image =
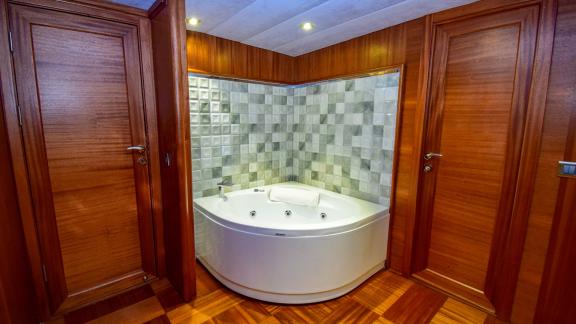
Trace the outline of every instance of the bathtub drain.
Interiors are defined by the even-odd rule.
[[[327,214],[323,212],[321,213],[320,214],[321,218],[324,219],[327,217]]]
[[[291,216],[292,214],[291,210],[287,210],[284,212],[285,216]]]
[[[253,210],[249,212],[249,215],[253,217],[256,216],[256,212],[257,211]]]

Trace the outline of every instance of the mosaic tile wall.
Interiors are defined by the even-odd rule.
[[[382,75],[348,80],[332,81],[300,87],[282,87],[234,81],[211,79],[189,75],[194,197],[199,197],[217,194],[216,184],[224,179],[230,180],[234,184],[234,189],[242,189],[292,180],[382,204],[389,205],[398,96],[399,73]]]
[[[288,181],[291,174],[291,150],[292,136],[291,131],[293,120],[293,89],[289,88],[258,84],[205,78],[189,75],[190,114],[194,197],[208,196],[217,194],[217,183],[223,180],[227,180],[234,184],[233,189],[242,189]]]
[[[399,79],[399,72],[382,75],[348,80],[334,81],[300,87],[294,90],[293,161],[293,171],[298,177],[299,182],[389,206],[393,162]]]

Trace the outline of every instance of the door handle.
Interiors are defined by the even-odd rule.
[[[443,155],[439,153],[437,153],[429,152],[424,155],[424,160],[429,160],[435,157],[442,157]]]
[[[140,153],[142,153],[146,151],[146,147],[143,145],[138,145],[134,146],[130,146],[126,149],[129,151],[134,151]]]

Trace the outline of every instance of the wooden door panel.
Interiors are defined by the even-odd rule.
[[[423,236],[416,243],[416,277],[462,297],[490,311],[494,311],[494,305],[489,294],[495,254],[503,240],[500,227],[505,226],[511,214],[527,110],[526,99],[528,95],[532,63],[534,56],[538,7],[529,7],[448,23],[437,27],[432,68],[431,103],[425,148],[427,152],[441,153],[442,157],[427,161],[433,171],[424,175],[422,189]]]
[[[32,33],[38,88],[40,99],[43,130],[58,233],[60,240],[65,276],[69,295],[88,289],[105,281],[140,269],[141,264],[136,199],[132,155],[125,149],[132,144],[127,101],[122,38],[43,26],[32,26]],[[63,94],[62,89],[73,96]],[[84,251],[91,251],[87,256]]]
[[[16,43],[14,56],[19,98],[23,120],[23,131],[31,188],[43,260],[46,265],[47,283],[52,312],[61,312],[92,302],[140,283],[145,274],[155,272],[155,262],[148,166],[137,163],[137,159],[146,155],[127,151],[128,146],[147,144],[140,70],[137,27],[129,25],[58,12],[10,4],[11,22]]]
[[[479,289],[484,287],[496,217],[498,213],[502,185],[511,111],[519,29],[516,25],[491,29],[454,37],[449,44],[443,111],[443,121],[438,151],[444,155],[436,164],[437,180],[433,202],[433,214],[428,262],[428,269],[452,278],[458,278],[461,283]]]

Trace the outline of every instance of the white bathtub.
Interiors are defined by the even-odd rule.
[[[298,183],[282,183],[273,186],[299,187],[320,192],[320,202],[317,208],[299,206],[278,202],[270,202],[267,197],[271,186],[259,187],[265,192],[256,192],[252,189],[228,193],[226,202],[217,196],[196,199],[194,205],[196,252],[198,260],[224,285],[241,294],[265,301],[294,304],[317,302],[335,298],[347,293],[384,267],[387,251],[389,219],[388,209],[383,206]],[[286,216],[285,210],[290,210],[292,215]],[[257,212],[253,217],[251,211]]]

